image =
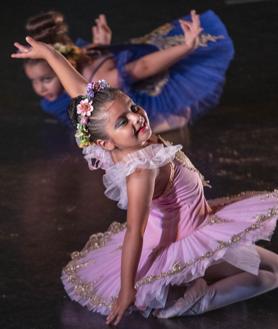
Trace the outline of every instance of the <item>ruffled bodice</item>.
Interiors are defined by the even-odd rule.
[[[96,169],[96,167],[104,169],[105,173],[103,177],[103,182],[105,186],[105,195],[109,198],[118,202],[119,209],[127,209],[128,203],[126,182],[126,178],[138,169],[153,169],[162,167],[168,163],[172,162],[171,172],[167,188],[175,186],[179,189],[178,185],[185,185],[192,184],[191,192],[193,193],[192,198],[196,197],[193,192],[203,193],[203,187],[204,181],[203,177],[181,150],[182,145],[172,145],[158,137],[163,143],[149,145],[137,151],[131,152],[120,162],[114,163],[109,152],[96,145],[90,146],[84,149],[84,156],[88,163],[90,169]],[[167,194],[163,192],[163,195],[152,202],[155,207],[165,198],[167,198]],[[184,175],[182,168],[185,168],[186,173]],[[193,203],[188,201],[186,204]],[[188,193],[185,195],[188,197]]]
[[[126,182],[126,177],[130,175],[137,169],[153,169],[161,167],[172,161],[175,157],[176,153],[183,147],[181,145],[169,146],[165,147],[161,144],[152,144],[133,153],[128,154],[128,156],[124,158],[124,160],[113,165],[106,169],[106,173],[103,177],[103,181],[106,188],[105,195],[109,198],[113,200],[118,201],[118,206],[123,209],[126,209],[128,204]]]

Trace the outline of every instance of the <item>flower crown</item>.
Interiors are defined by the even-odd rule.
[[[106,80],[99,80],[88,84],[86,92],[87,92],[86,96],[82,96],[82,99],[78,105],[76,110],[77,112],[78,120],[75,137],[77,143],[80,148],[84,148],[92,144],[90,139],[90,135],[87,124],[88,126],[89,119],[94,109],[93,104],[93,99],[96,93],[106,88],[110,87]]]
[[[75,67],[77,66],[77,62],[79,61],[82,54],[82,52],[81,48],[78,47],[73,44],[65,44],[57,42],[53,45],[55,49],[59,52]]]

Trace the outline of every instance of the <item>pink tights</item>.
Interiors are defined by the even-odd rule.
[[[246,300],[274,289],[278,287],[278,255],[273,252],[257,246],[256,248],[261,260],[260,267],[258,275],[254,275],[240,270],[227,263],[221,263],[210,267],[207,271],[204,278],[197,279],[184,293],[184,297],[180,298],[172,305],[161,310],[154,312],[154,315],[160,318],[168,318],[176,316],[184,316],[201,314],[213,310],[241,301]],[[211,285],[207,285],[205,279],[210,282],[213,281]]]

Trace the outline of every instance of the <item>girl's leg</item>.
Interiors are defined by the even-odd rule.
[[[256,276],[246,272],[238,272],[238,269],[227,268],[229,273],[235,272],[226,278],[224,264],[215,265],[214,269],[217,274],[217,266],[219,266],[219,272],[221,272],[225,278],[215,282],[207,287],[206,291],[200,299],[196,302],[194,306],[189,309],[187,307],[187,300],[191,298],[190,291],[185,292],[184,298],[180,299],[171,307],[157,312],[156,316],[166,318],[181,315],[190,315],[201,314],[211,310],[213,310],[241,301],[251,298],[276,288],[278,287],[278,255],[260,247],[256,247],[261,260],[260,269],[258,275]],[[191,294],[197,293],[192,290]]]

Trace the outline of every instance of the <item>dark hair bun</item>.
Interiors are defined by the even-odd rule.
[[[49,12],[44,12],[31,17],[27,21],[25,27],[28,35],[32,36],[35,40],[41,41],[52,44],[54,44],[58,42],[63,43],[67,43],[71,42],[70,38],[68,34],[68,25],[65,23],[63,14],[57,11],[47,11]]]
[[[77,105],[81,102],[81,100],[85,97],[79,96],[72,99],[70,104],[68,108],[68,113],[71,121],[75,129],[76,129],[78,121],[77,109]]]

